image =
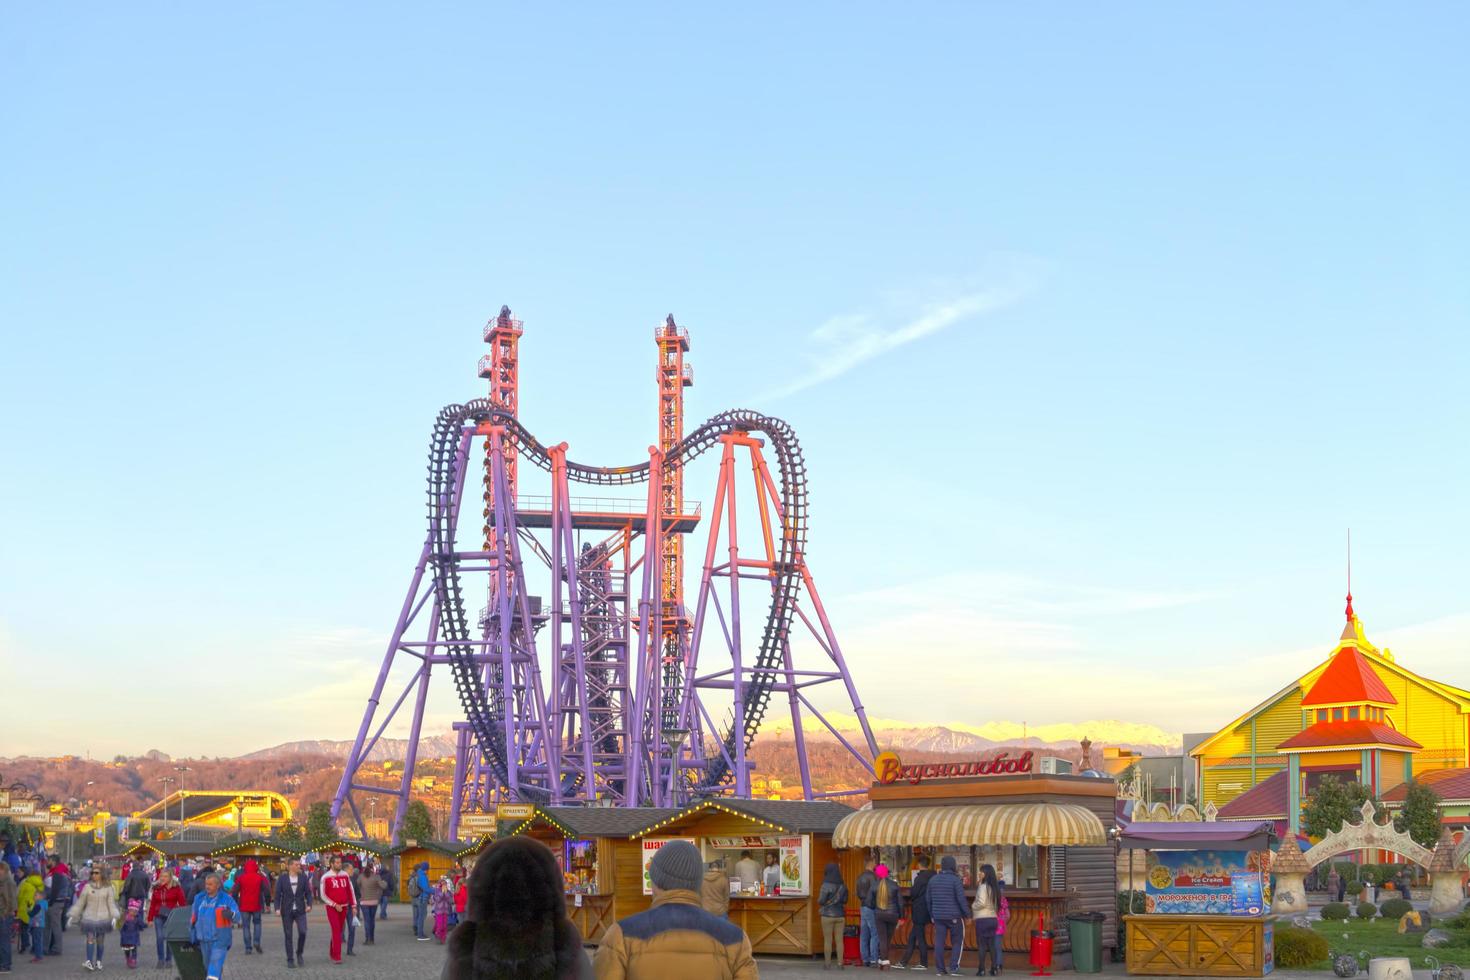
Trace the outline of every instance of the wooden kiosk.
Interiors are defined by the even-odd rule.
[[[607,928],[619,919],[648,906],[636,881],[642,871],[630,863],[634,883],[628,890],[618,886],[622,876],[615,862],[619,845],[626,845],[635,831],[681,812],[674,808],[632,807],[564,807],[536,806],[531,816],[514,827],[512,834],[529,836],[544,843],[555,855],[564,879],[568,914],[587,943],[597,943]],[[473,847],[476,853],[495,841],[487,834]]]
[[[729,918],[746,932],[755,953],[813,955],[821,951],[820,911],[815,900],[825,863],[838,859],[831,838],[840,821],[854,812],[849,806],[828,801],[751,800],[722,798],[699,802],[640,829],[627,840],[613,842],[615,881],[618,897],[618,918],[650,907],[653,895],[645,871],[657,849],[670,840],[685,839],[699,848],[706,863],[724,858],[728,876],[738,878],[735,867],[744,851],[750,851],[754,860],[764,865],[764,854],[774,851],[780,884],[764,890],[759,882],[742,882],[730,896]]]
[[[397,900],[407,903],[411,901],[408,890],[409,881],[416,864],[426,862],[429,868],[427,872],[431,886],[441,876],[449,873],[457,860],[473,853],[474,847],[451,841],[429,841],[407,840],[400,846],[384,851],[379,857],[395,857],[399,865],[394,869],[397,881]],[[371,848],[358,848],[374,853],[379,853]],[[334,848],[322,848],[324,853]],[[344,842],[350,844],[361,842]]]
[[[1271,823],[1195,822],[1134,822],[1119,834],[1120,847],[1129,852],[1130,866],[1139,850],[1145,852],[1145,913],[1125,915],[1127,972],[1131,975],[1261,977],[1274,970],[1273,920],[1269,914],[1269,847],[1273,835]]]
[[[242,862],[247,859],[255,859],[264,870],[270,860],[279,863],[288,858],[298,856],[298,851],[279,843],[266,839],[252,836],[219,842],[209,853],[210,858],[224,858],[233,862]]]
[[[1033,753],[1003,753],[969,762],[905,765],[889,751],[875,759],[878,779],[869,791],[870,804],[840,822],[832,842],[849,856],[843,868],[850,892],[867,853],[893,869],[906,900],[920,855],[928,856],[935,871],[945,857],[954,857],[968,897],[973,902],[978,867],[989,863],[997,870],[1011,913],[1002,944],[1006,954],[1026,953],[1031,931],[1042,925],[1056,930],[1054,950],[1059,966],[1071,961],[1066,917],[1070,912],[1102,913],[1104,950],[1116,947],[1117,922],[1115,857],[1109,834],[1115,826],[1116,783],[1104,774],[1058,775],[1033,772]],[[973,920],[966,918],[964,943],[968,963],[974,964]],[[894,943],[907,942],[911,919],[905,918],[894,932]]]

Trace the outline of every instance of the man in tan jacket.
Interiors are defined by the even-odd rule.
[[[701,903],[705,911],[723,918],[728,918],[730,887],[730,880],[724,870],[724,860],[717,860],[710,863],[705,871],[702,884]]]
[[[674,840],[663,845],[649,864],[653,896],[652,908],[619,921],[604,934],[593,964],[597,980],[668,980],[673,977],[706,980],[757,980],[758,974],[748,938],[738,926],[699,907],[703,866],[698,850],[689,842]]]

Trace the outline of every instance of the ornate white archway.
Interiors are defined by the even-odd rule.
[[[1425,868],[1429,868],[1433,852],[1415,842],[1409,834],[1394,829],[1391,819],[1386,823],[1379,823],[1374,818],[1374,808],[1371,801],[1366,801],[1360,811],[1362,818],[1359,823],[1346,823],[1340,830],[1328,833],[1321,841],[1306,852],[1304,857],[1308,866],[1313,867],[1335,856],[1360,850],[1375,849],[1389,851]]]

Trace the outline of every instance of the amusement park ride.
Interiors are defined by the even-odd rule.
[[[821,724],[870,770],[877,746],[806,561],[807,489],[803,456],[794,431],[782,420],[745,410],[724,411],[685,435],[682,392],[692,384],[688,332],[670,317],[654,332],[658,353],[658,440],[643,463],[600,468],[571,461],[566,443],[544,445],[518,419],[518,347],[523,325],[505,308],[483,328],[491,352],[479,360],[479,376],[490,381],[490,397],[444,407],[435,423],[429,452],[428,533],[332,806],[334,820],[346,808],[359,831],[367,832],[357,800],[366,793],[396,798],[395,835],[407,806],[432,670],[448,668],[466,719],[455,724],[457,753],[450,835],[457,837],[461,815],[492,811],[499,800],[574,805],[668,806],[718,794],[750,795],[748,753],[775,694],[787,699],[804,797],[816,798],[805,750],[804,715]],[[685,464],[714,448],[721,453],[698,594],[691,609],[684,602],[684,538],[701,523],[700,506],[684,500]],[[359,775],[380,738],[411,696],[413,703],[405,765],[397,787],[373,786]],[[816,708],[811,689],[832,682],[843,686],[860,731],[851,741]],[[482,527],[469,548],[456,537],[472,460],[482,466]],[[739,548],[736,489],[748,485],[760,527],[754,551]],[[550,497],[518,495],[518,464],[524,460],[550,474]],[[648,485],[643,500],[572,497],[572,484],[614,487]],[[400,661],[413,667],[400,693],[385,706],[390,676]],[[766,617],[757,632],[741,614],[743,601],[763,603]],[[466,612],[466,592],[486,600],[473,620]],[[791,645],[798,626],[815,642]],[[798,668],[801,656],[810,656],[816,666]]]

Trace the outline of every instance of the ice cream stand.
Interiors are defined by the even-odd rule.
[[[1144,913],[1125,915],[1127,972],[1131,975],[1258,977],[1271,973],[1274,965],[1269,868],[1273,828],[1269,822],[1135,822],[1123,828],[1119,836],[1119,847],[1128,852],[1130,870],[1140,851],[1146,863]]]

